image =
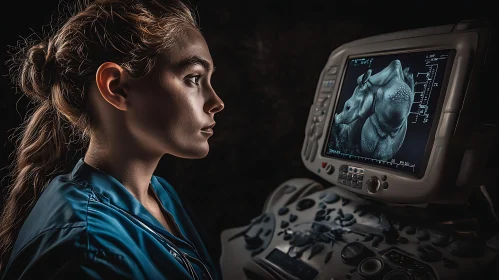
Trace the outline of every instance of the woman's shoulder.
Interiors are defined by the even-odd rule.
[[[46,187],[38,199],[24,223],[18,236],[18,243],[25,243],[43,233],[54,229],[73,228],[81,228],[86,226],[86,215],[88,203],[91,191],[89,188],[83,187],[70,180],[68,174],[64,175],[59,175],[53,178]]]
[[[21,228],[13,248],[11,256],[12,266],[28,266],[37,259],[58,260],[56,256],[63,256],[69,254],[79,255],[94,259],[99,256],[113,259],[127,257],[127,244],[128,232],[119,221],[119,215],[113,215],[113,211],[108,209],[96,199],[91,187],[82,185],[77,182],[71,180],[67,173],[54,177],[46,187]]]

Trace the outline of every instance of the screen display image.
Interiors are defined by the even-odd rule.
[[[331,124],[325,150],[325,156],[341,158],[383,166],[414,174],[419,174],[424,163],[425,151],[431,137],[432,126],[435,118],[440,118],[436,114],[437,107],[442,88],[451,50],[430,51],[355,58],[349,59],[339,97]]]

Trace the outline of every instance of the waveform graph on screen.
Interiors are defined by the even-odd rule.
[[[439,69],[440,64],[438,62],[443,60],[447,60],[448,56],[446,53],[438,56],[435,54],[428,54],[425,60],[425,65],[428,71],[422,72],[418,72],[415,76],[415,99],[409,118],[409,122],[414,124],[419,122],[426,123],[429,121],[430,114],[429,113],[429,102],[430,102],[432,93],[435,92],[435,88],[442,86],[436,79],[438,72],[446,69]]]

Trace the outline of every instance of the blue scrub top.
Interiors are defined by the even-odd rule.
[[[197,279],[221,279],[218,274],[200,237],[181,203],[178,195],[169,183],[161,177],[152,175],[150,184],[166,210],[172,215],[182,235],[179,239],[167,231],[117,179],[85,163],[82,157],[75,166],[72,172],[54,177],[43,192],[20,230],[2,279],[75,279]],[[194,277],[192,271],[196,272]]]

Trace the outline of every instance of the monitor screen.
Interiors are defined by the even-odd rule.
[[[420,176],[424,170],[425,160],[428,154],[427,148],[432,142],[433,134],[439,118],[437,107],[442,90],[445,86],[445,76],[451,50],[436,50],[428,51],[352,58],[348,60],[346,70],[334,114],[331,121],[327,141],[325,146],[324,155],[377,165],[398,170]]]

